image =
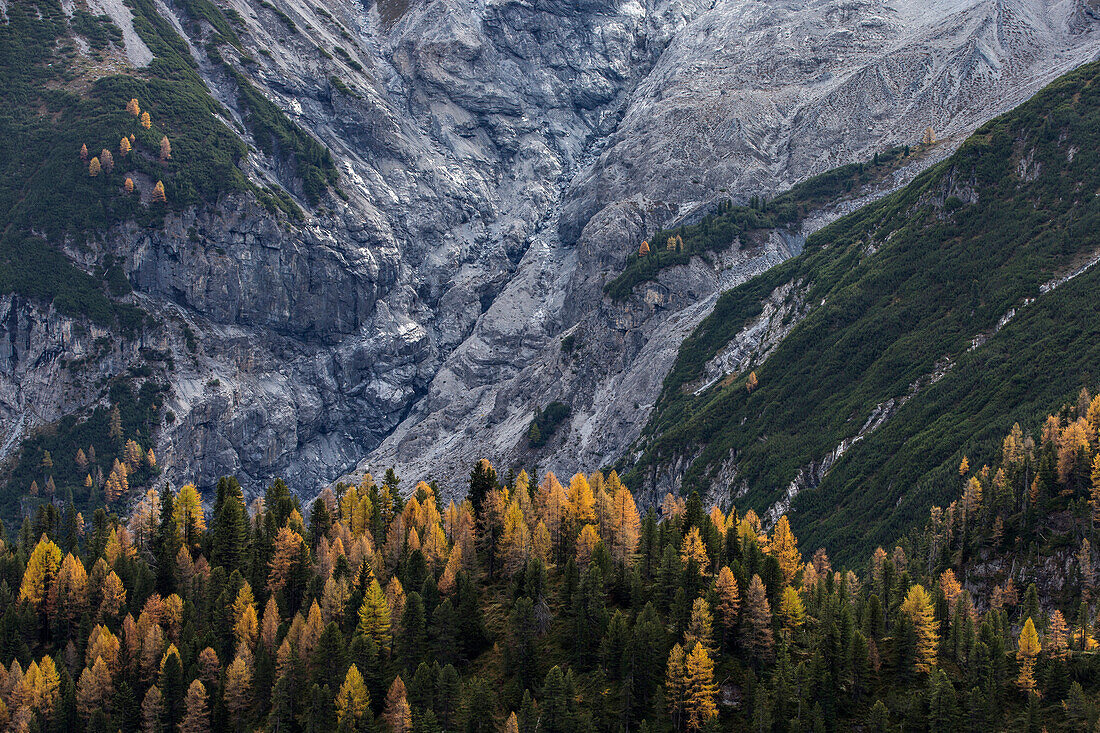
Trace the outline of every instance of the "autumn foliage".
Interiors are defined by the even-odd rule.
[[[934,715],[957,721],[967,674],[982,682],[968,689],[988,703],[973,709],[996,730],[1002,711],[1021,716],[1028,705],[1044,705],[1049,721],[1087,714],[1091,683],[1075,698],[1059,676],[1096,647],[1091,601],[1057,607],[1022,577],[999,578],[992,586],[968,572],[962,540],[990,543],[997,516],[1003,541],[1022,528],[1005,518],[1010,505],[1037,512],[1023,487],[1034,482],[1028,461],[1044,459],[1044,502],[1063,501],[1057,457],[1067,444],[1082,452],[1064,480],[1086,479],[1077,501],[1086,502],[1099,490],[1091,481],[1096,443],[1080,441],[1076,417],[1045,424],[1037,442],[1012,429],[998,465],[951,475],[960,499],[946,509],[934,508],[926,532],[874,552],[862,574],[833,567],[825,550],[803,551],[786,515],[769,524],[752,510],[670,495],[642,510],[614,472],[575,473],[564,486],[552,472],[535,482],[523,471],[502,480],[486,461],[471,473],[472,499],[440,501],[440,487],[424,481],[408,487],[395,475],[326,489],[305,509],[280,480],[247,506],[243,489],[228,477],[207,493],[192,483],[139,497],[125,521],[102,512],[86,530],[65,536],[56,523],[3,548],[2,579],[17,590],[6,614],[20,614],[14,633],[27,652],[5,659],[0,696],[10,719],[45,724],[64,714],[76,729],[115,729],[131,719],[179,730],[479,730],[586,730],[608,716],[651,730],[769,729],[802,717],[809,729],[851,729],[875,710],[875,720]],[[119,434],[122,450],[105,482],[110,489],[156,458]],[[1071,554],[1073,592],[1085,598],[1094,582],[1092,546],[1086,537]],[[70,459],[89,468],[95,462],[83,448]],[[1082,503],[1082,532],[1090,525],[1093,510]],[[729,705],[731,688],[753,692]]]

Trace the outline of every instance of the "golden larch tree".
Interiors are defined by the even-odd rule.
[[[947,602],[947,607],[953,610],[955,606],[955,602],[962,591],[962,587],[952,569],[948,568],[941,576],[940,581],[940,588]]]
[[[90,177],[96,177],[100,174],[101,170],[101,165],[98,157],[93,157],[89,163],[88,168],[88,172]]]
[[[245,721],[252,706],[252,656],[246,652],[237,656],[226,671],[223,698],[231,719],[239,730]]]
[[[685,661],[684,720],[687,731],[698,731],[704,729],[717,714],[716,700],[717,696],[717,687],[714,680],[714,665],[702,643],[697,643]]]
[[[527,522],[517,501],[512,501],[507,510],[504,517],[504,526],[498,544],[498,552],[503,564],[504,574],[513,577],[524,570],[531,550],[531,537]]]
[[[99,610],[101,616],[112,619],[116,619],[126,604],[126,592],[122,580],[112,569],[103,582],[102,599]]]
[[[917,584],[910,588],[904,601],[899,609],[912,625],[916,641],[916,647],[914,651],[916,671],[925,673],[929,672],[936,661],[938,638],[932,600],[923,586]]]
[[[682,543],[680,555],[682,563],[687,564],[689,560],[693,560],[696,564],[701,572],[706,572],[710,564],[710,560],[705,545],[702,540],[698,527],[692,527],[685,536]]]
[[[575,557],[577,564],[582,565],[587,565],[591,558],[594,550],[600,539],[597,528],[594,524],[585,524],[577,538],[576,542]]]
[[[144,129],[150,129],[152,124],[150,115],[147,111],[140,114],[140,123]]]
[[[102,701],[110,698],[114,690],[111,674],[106,664],[102,658],[97,658],[90,667],[86,667],[80,675],[77,686],[77,709],[86,721],[93,713],[101,707]]]
[[[1038,635],[1033,620],[1029,617],[1024,624],[1019,637],[1017,653],[1017,660],[1019,664],[1020,672],[1016,682],[1020,689],[1027,693],[1035,692],[1035,681],[1033,673],[1036,659],[1041,651],[1041,647]]]
[[[805,619],[805,608],[801,597],[797,590],[790,586],[786,586],[780,594],[779,605],[777,612],[783,629],[789,634],[794,634],[800,629]]]
[[[171,143],[166,135],[162,137],[160,144],[160,161],[165,162],[171,159]]]
[[[779,519],[774,530],[770,544],[771,553],[779,563],[783,576],[785,585],[791,584],[800,571],[802,563],[801,555],[797,547],[797,541],[791,530],[786,514]]]
[[[162,181],[158,181],[154,187],[151,197],[153,202],[160,203],[166,203],[166,195],[164,185]]]
[[[369,692],[362,676],[355,664],[351,664],[336,697],[335,703],[337,715],[338,725],[342,730],[357,730],[363,717],[367,712],[371,702]]]
[[[20,586],[19,601],[27,603],[37,611],[42,611],[47,600],[48,593],[61,567],[62,559],[60,548],[44,535],[43,535],[33,550],[27,564]]]
[[[122,137],[120,141],[119,150],[121,156],[125,156],[129,154],[132,148],[128,137]]]
[[[683,711],[686,682],[686,669],[684,652],[681,644],[677,643],[671,649],[666,667],[665,684],[665,699],[675,726],[678,730],[680,718]]]
[[[569,515],[574,527],[589,523],[594,523],[597,519],[595,511],[595,499],[590,485],[583,473],[578,472],[571,479],[568,491]]]
[[[627,488],[619,484],[612,497],[608,523],[611,533],[610,540],[611,544],[610,551],[612,556],[619,565],[628,565],[631,561],[640,537],[640,517],[633,497]],[[614,480],[608,483],[618,483],[617,476],[613,471]]]
[[[233,612],[234,624],[233,628],[238,654],[243,650],[251,652],[255,644],[259,629],[259,623],[251,587],[246,581],[239,590],[233,606]]]
[[[178,538],[183,545],[189,548],[197,548],[202,535],[206,528],[201,494],[193,483],[187,483],[180,490],[175,500],[173,514],[176,523]]]
[[[638,257],[644,257],[650,253],[650,247],[648,241],[643,241],[640,246],[638,252]]]

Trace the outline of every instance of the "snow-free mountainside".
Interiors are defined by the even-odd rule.
[[[1091,0],[650,1],[554,0],[0,0],[0,730],[23,731],[473,733],[1100,730],[1097,524],[1100,519],[1100,7]]]
[[[84,504],[86,471],[72,461],[103,429],[79,431],[88,417],[104,427],[119,406],[125,437],[153,449],[172,482],[235,474],[250,495],[276,474],[307,496],[353,468],[437,475],[448,495],[459,490],[471,456],[486,455],[501,465],[539,464],[565,471],[617,463],[638,439],[683,341],[711,310],[720,293],[800,251],[804,237],[835,217],[897,187],[950,152],[977,126],[1026,99],[1055,77],[1097,55],[1097,14],[1091,2],[560,2],[212,3],[206,0],[56,3],[7,2],[3,11],[4,293],[0,302],[0,458],[28,467],[51,445],[59,447],[55,483]],[[690,256],[616,299],[604,292],[654,231],[694,222],[726,201],[741,207],[843,164],[865,162],[897,145],[912,155],[857,191],[821,200],[796,219],[736,235],[711,257]],[[17,516],[29,473],[17,471],[20,482],[5,482],[5,517]],[[529,427],[548,409],[562,419],[532,444]],[[91,178],[87,166],[103,149],[112,152],[112,169]],[[118,450],[97,445],[104,482]],[[124,109],[134,97],[151,127]],[[135,135],[132,154],[118,151],[123,136]],[[166,202],[153,201],[158,180],[165,186]],[[921,147],[928,126],[938,143]]]

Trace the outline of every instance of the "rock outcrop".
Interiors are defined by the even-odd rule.
[[[944,138],[943,155],[964,133],[1029,96],[1055,76],[1095,56],[1100,44],[1095,10],[1082,0],[784,0],[777,2],[689,0],[474,0],[249,2],[229,0],[241,19],[242,50],[222,49],[286,114],[326,144],[339,164],[341,192],[291,226],[242,196],[172,219],[162,231],[121,228],[91,251],[70,253],[88,267],[104,252],[122,256],[138,302],[160,321],[159,345],[175,355],[168,406],[178,418],[163,428],[157,453],[172,481],[236,473],[251,493],[279,474],[305,495],[352,469],[435,477],[456,491],[475,457],[565,472],[614,462],[637,437],[681,342],[727,289],[797,252],[807,231],[776,231],[769,238],[739,242],[719,257],[667,271],[622,303],[606,299],[602,289],[650,231],[699,215],[716,201],[772,193],[839,164],[864,159],[887,144],[916,142],[929,124]],[[7,300],[4,343],[13,343],[0,374],[0,407],[8,445],[41,424],[99,399],[77,391],[46,409],[35,408],[46,386],[65,394],[88,375],[65,365],[82,341],[60,339],[55,314]],[[187,35],[211,92],[241,121],[234,87],[202,50],[209,31],[169,3],[160,8]],[[571,405],[571,415],[540,452],[529,451],[525,435],[535,410],[557,399]],[[293,172],[254,152],[249,175],[300,194]],[[57,364],[53,383],[30,375],[46,363]],[[127,368],[124,345],[103,374]],[[806,228],[813,229],[845,209],[826,209]],[[914,166],[890,185],[900,185],[918,172]]]

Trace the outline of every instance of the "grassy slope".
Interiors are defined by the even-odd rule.
[[[749,207],[727,203],[695,224],[655,232],[650,238],[651,250],[647,256],[636,256],[629,259],[623,272],[605,285],[605,292],[616,300],[627,299],[639,283],[656,279],[662,269],[687,264],[693,256],[709,257],[710,253],[725,250],[741,235],[763,232],[779,227],[797,228],[798,223],[809,214],[825,206],[856,196],[879,184],[901,166],[912,161],[914,152],[907,148],[896,147],[876,155],[873,161],[849,164],[826,172],[800,183],[771,201],[753,201]],[[678,236],[683,240],[682,250],[667,250],[667,239]],[[915,155],[926,153],[928,148],[920,148]]]
[[[250,191],[271,210],[282,209],[293,217],[301,214],[282,190],[258,190],[240,171],[248,147],[222,120],[229,115],[210,95],[184,41],[149,0],[128,0],[136,30],[156,57],[147,68],[100,76],[102,68],[119,68],[121,34],[109,20],[78,11],[69,19],[57,0],[30,0],[8,4],[6,23],[0,23],[0,293],[14,293],[54,305],[63,314],[104,326],[124,337],[140,331],[147,318],[141,310],[118,299],[131,291],[122,270],[109,257],[90,273],[76,267],[56,246],[65,241],[78,247],[125,220],[152,228],[160,226],[167,211],[216,202],[227,193]],[[86,513],[102,503],[102,490],[87,491],[74,458],[77,449],[95,445],[98,465],[107,473],[122,443],[107,437],[109,405],[120,408],[125,437],[149,447],[160,421],[161,387],[151,378],[156,364],[141,364],[103,385],[104,403],[80,416],[70,416],[30,436],[0,476],[0,516],[10,524],[17,519],[19,501],[33,479],[42,487],[48,475],[38,466],[45,449],[55,457],[52,475],[63,498],[71,490],[78,507]],[[261,148],[288,161],[300,177],[305,198],[314,203],[337,178],[328,150],[290,121],[242,77],[237,77],[247,122]],[[239,45],[239,40],[220,10],[206,0],[191,0],[184,5],[194,20],[208,21],[216,30],[216,43]],[[148,205],[122,187],[127,176],[148,186],[163,179],[168,203]],[[78,151],[86,144],[90,158],[106,147],[115,156],[115,169],[92,178]],[[124,107],[134,97],[153,120],[148,131]],[[118,149],[122,136],[135,135],[134,151],[124,157]],[[167,134],[171,142],[171,160],[159,161],[160,139]],[[79,36],[93,49],[86,56],[76,50]]]
[[[1008,309],[1038,294],[1038,286],[1099,246],[1100,205],[1095,194],[1100,187],[1100,66],[1090,65],[1063,77],[1021,107],[984,126],[952,158],[925,172],[906,189],[839,221],[811,238],[805,253],[722,297],[714,312],[684,344],[645,433],[645,451],[631,479],[676,456],[702,451],[685,476],[686,489],[706,486],[719,462],[733,453],[749,489],[746,506],[767,507],[805,464],[820,458],[859,430],[877,403],[903,395],[944,356],[960,357],[959,365],[945,380],[919,394],[888,425],[854,448],[817,490],[803,494],[795,504],[795,530],[811,544],[826,541],[837,556],[865,555],[866,549],[922,517],[929,500],[955,494],[955,484],[941,485],[970,435],[999,435],[1020,416],[1019,404],[1037,415],[1078,389],[1084,374],[1046,374],[1068,356],[1086,368],[1094,308],[1081,300],[1096,274],[1085,275],[1027,309],[989,344],[964,357],[972,336],[991,329]],[[801,279],[808,284],[807,302],[819,304],[757,370],[761,387],[748,395],[742,378],[693,398],[683,387],[701,374],[703,365],[760,309],[760,299],[781,283]],[[1032,177],[1024,181],[1017,171],[1020,158],[1033,150]],[[976,191],[978,200],[971,205],[951,196],[955,185]]]

